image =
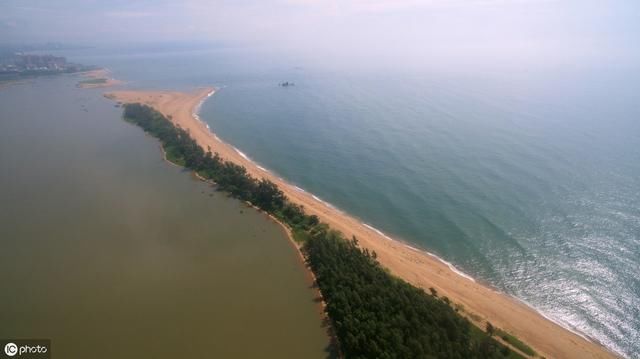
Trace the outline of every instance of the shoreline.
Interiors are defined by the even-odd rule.
[[[497,327],[518,337],[536,350],[538,354],[551,358],[607,358],[616,356],[605,348],[555,321],[523,301],[480,283],[445,260],[428,251],[416,248],[400,240],[393,239],[374,227],[324,201],[313,194],[285,180],[251,160],[248,156],[235,147],[221,140],[199,116],[198,112],[204,101],[215,93],[214,88],[205,88],[189,93],[166,91],[117,91],[105,94],[107,98],[124,103],[138,102],[149,105],[165,115],[176,125],[188,131],[203,149],[209,148],[225,159],[245,167],[248,173],[257,178],[266,178],[277,184],[291,201],[304,206],[307,213],[316,215],[324,222],[348,237],[357,236],[361,247],[377,252],[379,262],[393,274],[426,291],[433,287],[440,295],[449,297],[452,301],[463,306],[463,315],[482,328],[487,320]],[[284,226],[288,235],[290,231]],[[294,241],[293,246],[299,249]]]

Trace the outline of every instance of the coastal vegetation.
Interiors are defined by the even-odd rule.
[[[93,79],[88,79],[80,81],[79,84],[82,85],[84,84],[89,85],[104,84],[108,81],[107,80],[106,78],[91,78]]]
[[[303,246],[311,267],[316,276],[318,285],[327,304],[327,312],[332,321],[344,355],[350,358],[486,358],[520,357],[485,334],[470,324],[468,320],[455,312],[446,299],[429,294],[386,272],[376,260],[376,254],[359,247],[356,239],[346,240],[339,233],[331,231],[317,231]]]
[[[203,150],[186,130],[174,125],[170,120],[149,106],[135,103],[124,105],[124,118],[160,140],[168,160],[192,170],[204,179],[214,181],[220,190],[249,203],[272,215],[290,228],[296,240],[301,243],[308,263],[314,273],[342,354],[348,358],[523,358],[495,340],[489,335],[473,325],[455,310],[447,297],[439,297],[435,289],[429,294],[390,274],[377,261],[377,254],[359,247],[356,239],[347,240],[343,235],[320,222],[318,216],[306,214],[303,207],[291,202],[274,182],[253,178],[244,167],[222,159],[218,154]]]
[[[531,347],[516,337],[508,333],[501,329],[497,328],[495,330],[495,334],[499,336],[502,340],[510,344],[522,352],[530,356],[536,356],[537,354]]]

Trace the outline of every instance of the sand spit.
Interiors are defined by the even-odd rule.
[[[266,178],[276,183],[293,202],[303,205],[308,213],[317,215],[332,227],[344,233],[347,237],[356,236],[361,246],[377,252],[379,261],[395,275],[427,291],[432,287],[441,295],[449,297],[454,303],[463,304],[465,313],[474,313],[468,317],[483,328],[486,320],[523,340],[545,358],[614,358],[613,354],[599,344],[591,342],[554,322],[520,301],[477,282],[466,274],[459,271],[451,264],[428,252],[416,249],[400,241],[395,240],[373,227],[339,210],[310,193],[287,182],[253,162],[239,150],[219,139],[196,114],[205,99],[214,93],[214,88],[201,88],[189,93],[166,91],[118,91],[107,93],[106,97],[122,103],[143,103],[155,108],[166,116],[175,124],[189,131],[190,135],[206,150],[219,153],[222,158],[234,162],[247,168],[248,173],[257,178]]]

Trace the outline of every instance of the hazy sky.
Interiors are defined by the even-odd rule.
[[[343,60],[420,63],[427,62],[535,63],[567,66],[575,63],[616,64],[627,66],[640,61],[640,1],[574,0],[266,0],[111,0],[0,0],[0,42],[45,41],[97,44],[117,42],[182,41],[212,41],[264,47],[308,57],[319,57],[337,61]]]

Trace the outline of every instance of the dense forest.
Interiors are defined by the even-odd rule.
[[[164,116],[149,106],[138,104],[125,104],[123,117],[160,140],[169,160],[195,171],[204,178],[215,182],[220,189],[273,215],[291,228],[296,238],[304,242],[303,248],[309,264],[316,276],[319,288],[327,305],[326,309],[333,326],[342,355],[347,358],[514,358],[521,357],[474,326],[451,307],[447,298],[439,298],[435,292],[429,294],[386,272],[376,260],[376,254],[359,248],[355,239],[348,240],[325,224],[320,222],[317,216],[306,214],[303,207],[290,202],[281,190],[272,182],[264,179],[258,180],[249,175],[244,167],[222,159],[219,155],[204,151],[184,129],[175,126]]]
[[[429,294],[386,272],[376,260],[376,255],[358,247],[356,239],[346,240],[338,232],[317,232],[304,243],[305,252],[327,306],[326,310],[331,319],[344,355],[349,358],[501,358],[518,356],[472,325],[452,308],[446,298],[438,298],[435,293]]]

